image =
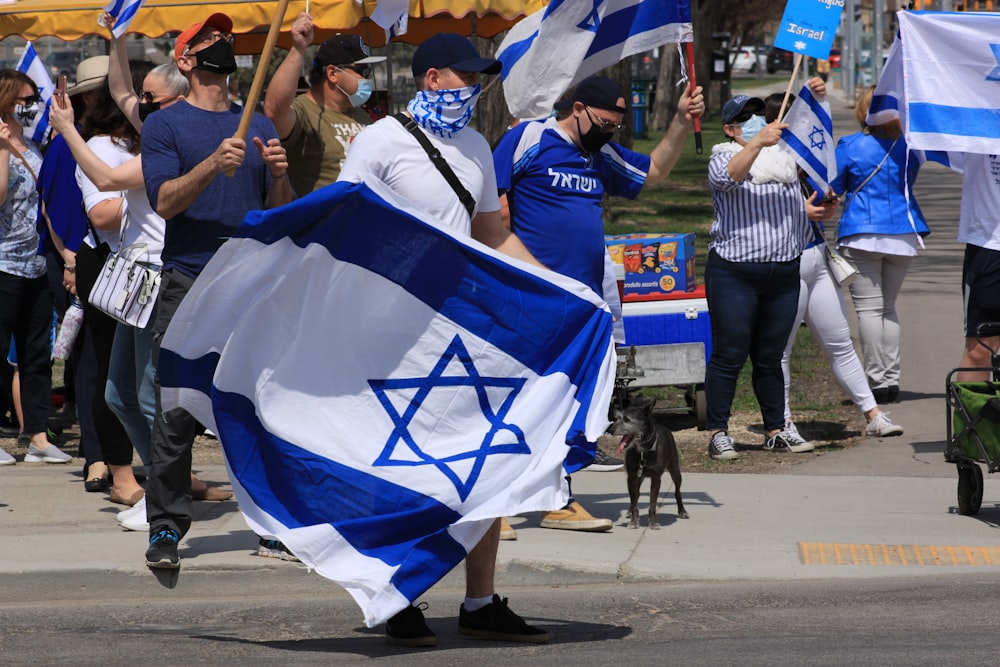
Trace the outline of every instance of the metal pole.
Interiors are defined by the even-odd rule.
[[[872,54],[872,68],[874,81],[878,80],[882,69],[883,53],[883,40],[885,17],[886,0],[873,0],[872,10],[873,12],[873,31]]]

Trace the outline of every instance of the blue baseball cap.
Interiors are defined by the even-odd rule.
[[[459,71],[498,74],[503,66],[498,60],[482,58],[474,44],[464,36],[453,33],[438,33],[425,41],[416,49],[412,61],[413,76],[418,77],[432,68],[438,69],[451,68]]]
[[[747,96],[749,95],[740,94],[727,101],[723,106],[722,115],[722,120],[723,124],[730,124],[746,109],[756,115],[760,115],[764,114],[765,104],[761,98]]]

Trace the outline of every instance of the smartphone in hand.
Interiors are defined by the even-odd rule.
[[[63,102],[67,84],[67,77],[64,75],[59,75],[57,78],[54,96],[61,109],[63,107]]]

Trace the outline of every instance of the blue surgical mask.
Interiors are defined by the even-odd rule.
[[[745,122],[740,124],[741,132],[740,138],[747,142],[753,139],[767,124],[763,116],[759,115],[755,115]]]
[[[480,84],[456,89],[420,90],[408,104],[407,109],[415,120],[424,130],[441,137],[450,137],[468,125],[472,118],[475,107],[481,92]]]
[[[369,99],[373,91],[373,83],[370,79],[360,78],[355,80],[357,81],[357,90],[351,95],[338,85],[337,88],[347,96],[352,107],[360,107]]]

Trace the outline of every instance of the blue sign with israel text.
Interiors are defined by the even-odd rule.
[[[828,58],[846,0],[788,0],[774,44],[777,48],[823,60]]]

